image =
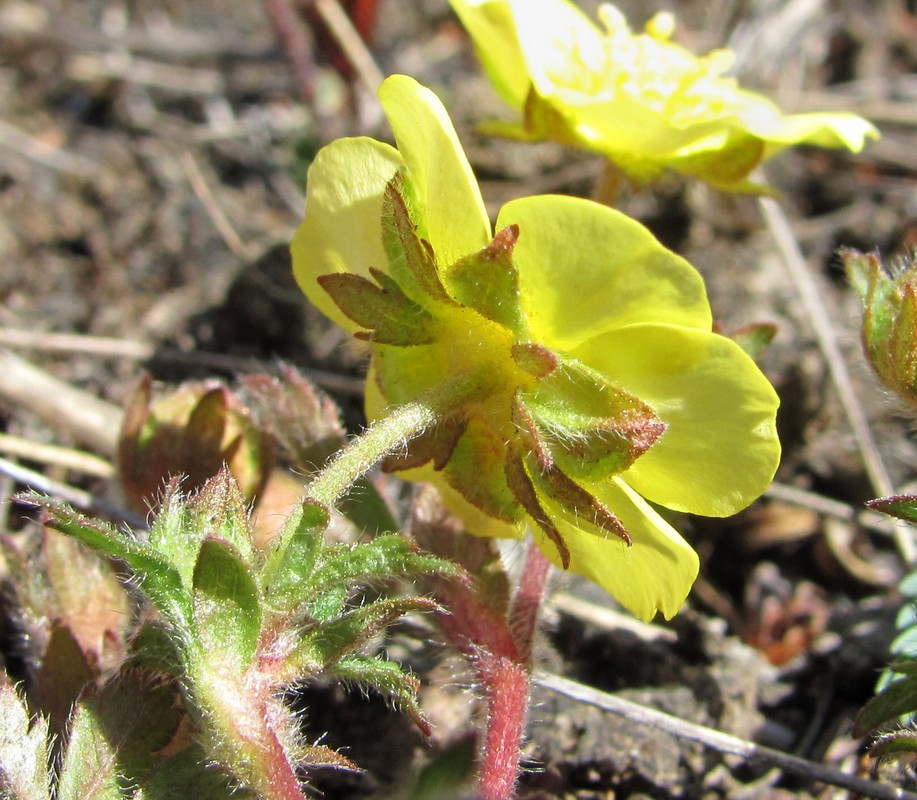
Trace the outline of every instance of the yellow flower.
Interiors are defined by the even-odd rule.
[[[633,34],[620,11],[610,4],[601,5],[598,12],[603,31],[568,0],[449,0],[471,36],[478,55],[499,96],[523,115],[519,124],[493,124],[484,128],[494,133],[530,140],[550,139],[601,153],[637,184],[653,181],[670,168],[730,191],[754,191],[747,176],[760,163],[790,145],[807,144],[861,151],[865,139],[879,136],[872,124],[851,113],[785,115],[763,95],[740,88],[736,80],[723,74],[732,67],[733,53],[721,49],[700,57],[669,41],[675,23],[668,13],[653,17],[643,34]]]
[[[701,276],[685,261],[664,248],[643,226],[614,210],[576,197],[540,196],[511,201],[500,211],[494,236],[476,182],[448,116],[436,96],[406,76],[392,76],[381,86],[380,97],[399,148],[366,138],[340,139],[320,151],[309,171],[305,217],[292,242],[295,275],[304,292],[325,314],[370,344],[372,359],[367,391],[367,416],[378,420],[389,408],[426,397],[438,410],[440,422],[386,464],[413,480],[433,480],[473,534],[521,538],[529,527],[542,550],[556,564],[597,582],[640,618],[677,613],[697,574],[695,552],[646,500],[680,511],[724,517],[746,506],[770,484],[780,455],[775,429],[776,393],[749,357],[733,341],[711,332],[711,315]]]

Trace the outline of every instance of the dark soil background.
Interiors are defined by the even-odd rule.
[[[119,406],[146,368],[161,385],[291,363],[308,371],[339,400],[354,431],[360,427],[360,356],[307,303],[293,284],[286,246],[301,216],[305,169],[319,146],[340,135],[389,136],[361,69],[350,68],[328,30],[278,0],[4,0],[0,16],[0,345],[66,383]],[[566,576],[555,576],[545,610],[539,667],[769,746],[868,777],[876,768],[850,733],[852,717],[870,696],[893,634],[903,567],[886,523],[862,514],[863,502],[876,496],[798,292],[754,198],[728,196],[672,178],[639,195],[627,193],[620,204],[704,273],[716,317],[727,332],[754,322],[777,323],[778,335],[761,362],[783,399],[779,422],[785,455],[774,490],[739,517],[725,521],[677,520],[703,557],[702,574],[685,612],[669,625],[644,626],[616,614],[607,595]],[[884,136],[858,156],[799,148],[777,157],[766,169],[817,282],[877,446],[895,486],[904,490],[916,477],[917,454],[910,417],[874,380],[858,348],[859,304],[836,261],[836,247],[877,248],[892,262],[917,245],[917,12],[910,0],[730,0],[633,3],[620,3],[636,29],[657,9],[677,12],[680,40],[699,53],[727,43],[737,50],[740,77],[793,111],[849,109],[871,118]],[[564,798],[697,798],[844,797],[845,793],[728,757],[543,690],[536,690],[520,793]],[[512,197],[548,191],[588,195],[602,166],[597,159],[549,144],[525,145],[475,138],[473,123],[506,112],[494,96],[445,0],[385,0],[364,34],[380,73],[407,72],[438,92],[452,115],[493,212]],[[327,798],[407,796],[412,774],[443,751],[460,753],[476,718],[462,664],[405,627],[391,640],[391,654],[407,660],[425,681],[421,698],[437,729],[428,743],[382,701],[320,686],[301,693],[309,735],[343,751],[367,771],[359,775],[315,774],[312,785]],[[41,392],[30,393],[5,363],[0,375],[0,430],[20,440],[78,447],[111,459],[110,440],[86,435]],[[25,456],[27,465],[118,503],[114,481]],[[292,29],[308,44],[297,69],[282,43]],[[883,779],[912,784],[905,769],[885,768]],[[277,29],[277,8],[291,10],[291,27]],[[6,479],[5,494],[22,486]]]

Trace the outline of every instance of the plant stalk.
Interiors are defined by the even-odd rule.
[[[529,699],[532,663],[532,644],[551,564],[530,537],[524,567],[507,622],[513,646],[508,652],[495,652],[495,648],[482,648],[475,660],[478,677],[484,688],[488,706],[487,725],[479,773],[478,795],[483,800],[510,800],[514,796]]]
[[[393,408],[383,419],[376,422],[362,434],[353,440],[326,465],[307,488],[306,493],[308,497],[330,508],[343,498],[358,479],[388,454],[404,446],[413,438],[435,423],[438,415],[431,405],[419,400]]]

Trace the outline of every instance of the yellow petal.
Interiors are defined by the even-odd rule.
[[[573,351],[572,355],[606,375],[609,380],[647,403],[669,428],[622,476],[633,488],[652,501],[672,509],[710,516],[728,516],[747,506],[769,486],[779,462],[780,447],[775,428],[775,416],[779,401],[775,391],[756,365],[735,342],[716,334],[669,325],[635,325],[601,335]]]
[[[399,151],[408,169],[408,175],[415,199],[420,205],[417,222],[421,228],[420,234],[430,242],[440,263],[448,265],[462,257],[483,248],[491,239],[489,220],[477,183],[446,110],[434,93],[407,76],[393,75],[386,79],[380,88],[379,97],[393,130]]]
[[[497,223],[498,230],[510,224],[519,224],[519,236],[514,253],[520,281],[520,293],[533,340],[553,349],[566,350],[612,328],[638,323],[662,320],[680,325],[709,330],[712,319],[701,275],[683,259],[662,246],[644,226],[617,211],[584,199],[556,196],[538,196],[512,201],[501,210]]]
[[[508,104],[518,109],[523,107],[531,82],[517,36],[513,17],[514,11],[511,3],[486,0],[449,0],[452,8],[472,38],[473,45],[480,61],[499,96]]]
[[[346,271],[368,277],[368,267],[387,268],[387,260],[382,244],[381,214],[383,189],[402,164],[398,152],[388,145],[367,138],[339,139],[320,150],[308,171],[305,219],[295,233],[291,246],[294,274],[302,290],[313,304],[346,330],[353,332],[359,327],[343,314],[317,282],[318,276]]]
[[[570,570],[598,584],[638,618],[648,621],[659,611],[668,619],[679,611],[698,573],[699,564],[697,554],[671,526],[622,480],[614,479],[599,486],[588,487],[620,520],[632,538],[632,546],[611,535],[607,537],[591,526],[582,526],[567,512],[560,507],[542,498],[570,552]],[[533,533],[539,546],[554,565],[561,566],[556,546],[533,524]]]

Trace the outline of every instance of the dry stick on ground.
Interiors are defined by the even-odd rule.
[[[66,432],[95,451],[108,456],[115,452],[121,415],[119,408],[88,393],[76,388],[6,351],[0,350],[0,396],[17,405],[28,409],[59,430]]]
[[[0,347],[18,348],[43,352],[70,353],[79,353],[102,358],[121,358],[137,361],[153,360],[213,369],[229,372],[275,372],[278,364],[250,358],[242,358],[221,353],[196,351],[188,352],[172,348],[160,348],[153,344],[140,341],[82,335],[24,331],[19,329],[0,328]],[[317,385],[330,392],[355,396],[362,396],[365,381],[358,378],[315,369],[299,369],[302,374]],[[0,396],[2,396],[5,377],[0,371]]]
[[[825,357],[831,377],[855,437],[874,491],[881,495],[891,495],[895,489],[883,463],[869,425],[854,391],[844,358],[836,339],[826,307],[785,214],[779,204],[771,198],[761,197],[759,201],[760,208],[784,259],[815,332],[820,347]],[[917,550],[911,529],[895,527],[893,534],[896,545],[904,561],[909,565],[917,564]]]
[[[82,178],[89,178],[97,172],[98,166],[94,161],[79,155],[71,153],[34,137],[6,122],[0,120],[0,145],[16,152],[35,162],[50,168]]]
[[[10,456],[78,472],[85,475],[103,478],[112,478],[115,470],[112,463],[95,455],[86,452],[44,443],[0,432],[0,453]]]
[[[737,755],[749,760],[767,762],[784,771],[806,779],[844,788],[857,793],[880,800],[917,800],[917,795],[894,786],[851,776],[837,769],[776,750],[706,727],[595,689],[557,675],[537,671],[533,679],[534,684],[576,700],[622,716],[635,723],[645,724],[674,736],[698,742],[721,753]]]
[[[247,262],[251,260],[253,256],[251,249],[239,236],[222,207],[217,200],[197,162],[189,151],[182,151],[180,161],[194,193],[204,208],[214,226],[226,244],[233,253]]]

